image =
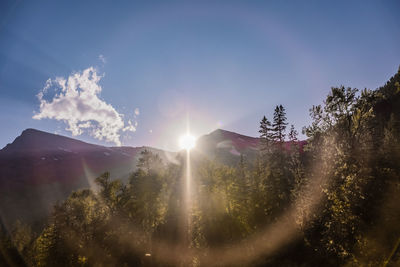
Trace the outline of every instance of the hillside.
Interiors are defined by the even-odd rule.
[[[91,144],[67,137],[32,129],[26,129],[12,143],[5,146],[0,152],[0,210],[2,219],[6,224],[17,219],[30,222],[39,222],[49,214],[55,202],[64,200],[72,192],[78,189],[93,187],[93,181],[97,176],[106,171],[110,171],[111,177],[125,180],[135,168],[141,150],[148,149],[155,153],[159,154],[165,163],[174,158],[176,153],[145,147],[108,147]],[[197,150],[202,155],[212,159],[218,157],[221,162],[228,163],[235,163],[239,158],[240,153],[254,156],[257,148],[258,139],[222,130],[217,130],[200,138],[197,145]]]
[[[157,149],[145,147],[107,147],[90,144],[70,138],[33,129],[27,129],[11,143],[0,151],[0,206],[1,216],[5,223],[12,221],[18,218],[30,221],[39,221],[46,216],[57,201],[62,201],[74,190],[92,187],[95,178],[105,171],[111,171],[112,177],[126,179],[135,168],[140,151],[147,149],[159,154],[162,158],[166,159],[166,152]]]

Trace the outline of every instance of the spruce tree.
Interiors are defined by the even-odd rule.
[[[295,129],[294,125],[292,124],[288,135],[289,139],[289,142],[290,140],[293,144],[294,143],[298,141],[297,135],[298,137],[298,133]]]
[[[286,119],[287,121],[285,109],[282,105],[280,105],[275,107],[274,116],[272,127],[273,133],[273,137],[275,142],[283,143],[285,138],[285,132],[287,124]]]
[[[272,142],[272,132],[271,123],[266,117],[264,115],[260,123],[260,131],[259,129],[260,137],[260,150],[263,154],[267,153],[268,150]]]

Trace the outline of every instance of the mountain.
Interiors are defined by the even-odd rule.
[[[256,157],[258,153],[258,148],[260,140],[259,138],[246,136],[234,132],[218,129],[208,134],[203,136],[198,139],[196,147],[196,150],[210,159],[229,165],[235,165],[239,163],[241,154],[250,161]],[[302,152],[306,141],[298,141],[300,152]],[[284,146],[285,150],[290,148],[290,142],[286,142]]]
[[[30,222],[39,222],[47,216],[56,202],[66,199],[71,192],[78,189],[93,187],[95,177],[106,171],[110,171],[112,177],[126,179],[136,166],[139,155],[142,150],[147,149],[159,154],[165,161],[167,156],[171,157],[168,152],[148,147],[107,147],[90,144],[70,138],[33,129],[27,129],[10,144],[0,150],[0,214],[2,219],[6,224],[18,218]]]
[[[238,163],[240,159],[240,155],[242,154],[249,158],[253,158],[257,155],[259,140],[259,138],[251,137],[228,131],[220,129],[218,129],[208,134],[201,137],[197,140],[196,151],[204,155],[210,159],[218,161],[218,162],[230,165],[234,165]]]
[[[5,225],[13,222],[18,219],[31,223],[36,222],[39,226],[51,211],[54,204],[67,198],[72,191],[84,188],[93,188],[95,178],[105,171],[110,171],[111,177],[126,180],[135,169],[141,151],[146,149],[158,154],[165,163],[173,162],[176,157],[177,153],[165,151],[148,147],[108,147],[86,143],[78,140],[33,129],[27,129],[10,144],[0,150],[0,216]],[[250,160],[257,155],[259,139],[219,129],[199,138],[193,156],[193,161],[195,156],[206,157],[224,164],[233,165],[239,163],[241,153]]]
[[[11,144],[0,150],[0,167],[2,171],[0,174],[0,184],[5,181],[15,183],[19,181],[31,184],[39,184],[56,182],[71,183],[79,182],[88,171],[96,174],[105,170],[109,170],[116,176],[123,176],[132,171],[136,164],[136,155],[146,147],[137,148],[129,147],[107,147],[90,144],[70,138],[40,131],[33,129],[27,129]],[[156,150],[151,148],[146,149]]]

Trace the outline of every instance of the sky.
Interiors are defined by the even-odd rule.
[[[11,142],[26,128],[33,128],[107,146],[152,146],[169,150],[177,150],[179,136],[186,132],[188,123],[192,134],[198,137],[219,128],[257,137],[259,122],[263,115],[272,118],[274,107],[280,103],[286,108],[288,121],[301,132],[302,127],[310,123],[309,108],[316,104],[321,104],[332,86],[344,86],[375,89],[385,83],[400,67],[400,1],[143,1],[59,1],[6,1],[0,1],[0,126],[0,148]]]

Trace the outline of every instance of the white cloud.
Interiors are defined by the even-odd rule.
[[[39,92],[37,96],[40,102],[40,111],[32,117],[38,120],[48,118],[63,121],[69,126],[65,129],[71,132],[75,136],[86,132],[97,139],[113,142],[117,145],[121,145],[120,136],[120,132],[130,131],[132,132],[136,131],[137,123],[130,120],[125,123],[123,114],[118,113],[114,107],[98,97],[103,89],[98,84],[102,76],[99,76],[94,68],[90,67],[82,72],[74,73],[67,78],[59,77],[53,80],[47,80],[45,87]],[[56,93],[50,101],[43,98],[52,86],[56,89]]]
[[[98,58],[104,65],[106,62],[106,57],[105,59],[104,55],[100,54],[98,57]]]
[[[137,125],[138,125],[136,121],[135,121],[133,126],[131,119],[130,121],[129,119],[127,124],[129,124],[123,128],[122,131],[130,131],[135,132],[136,130]]]

